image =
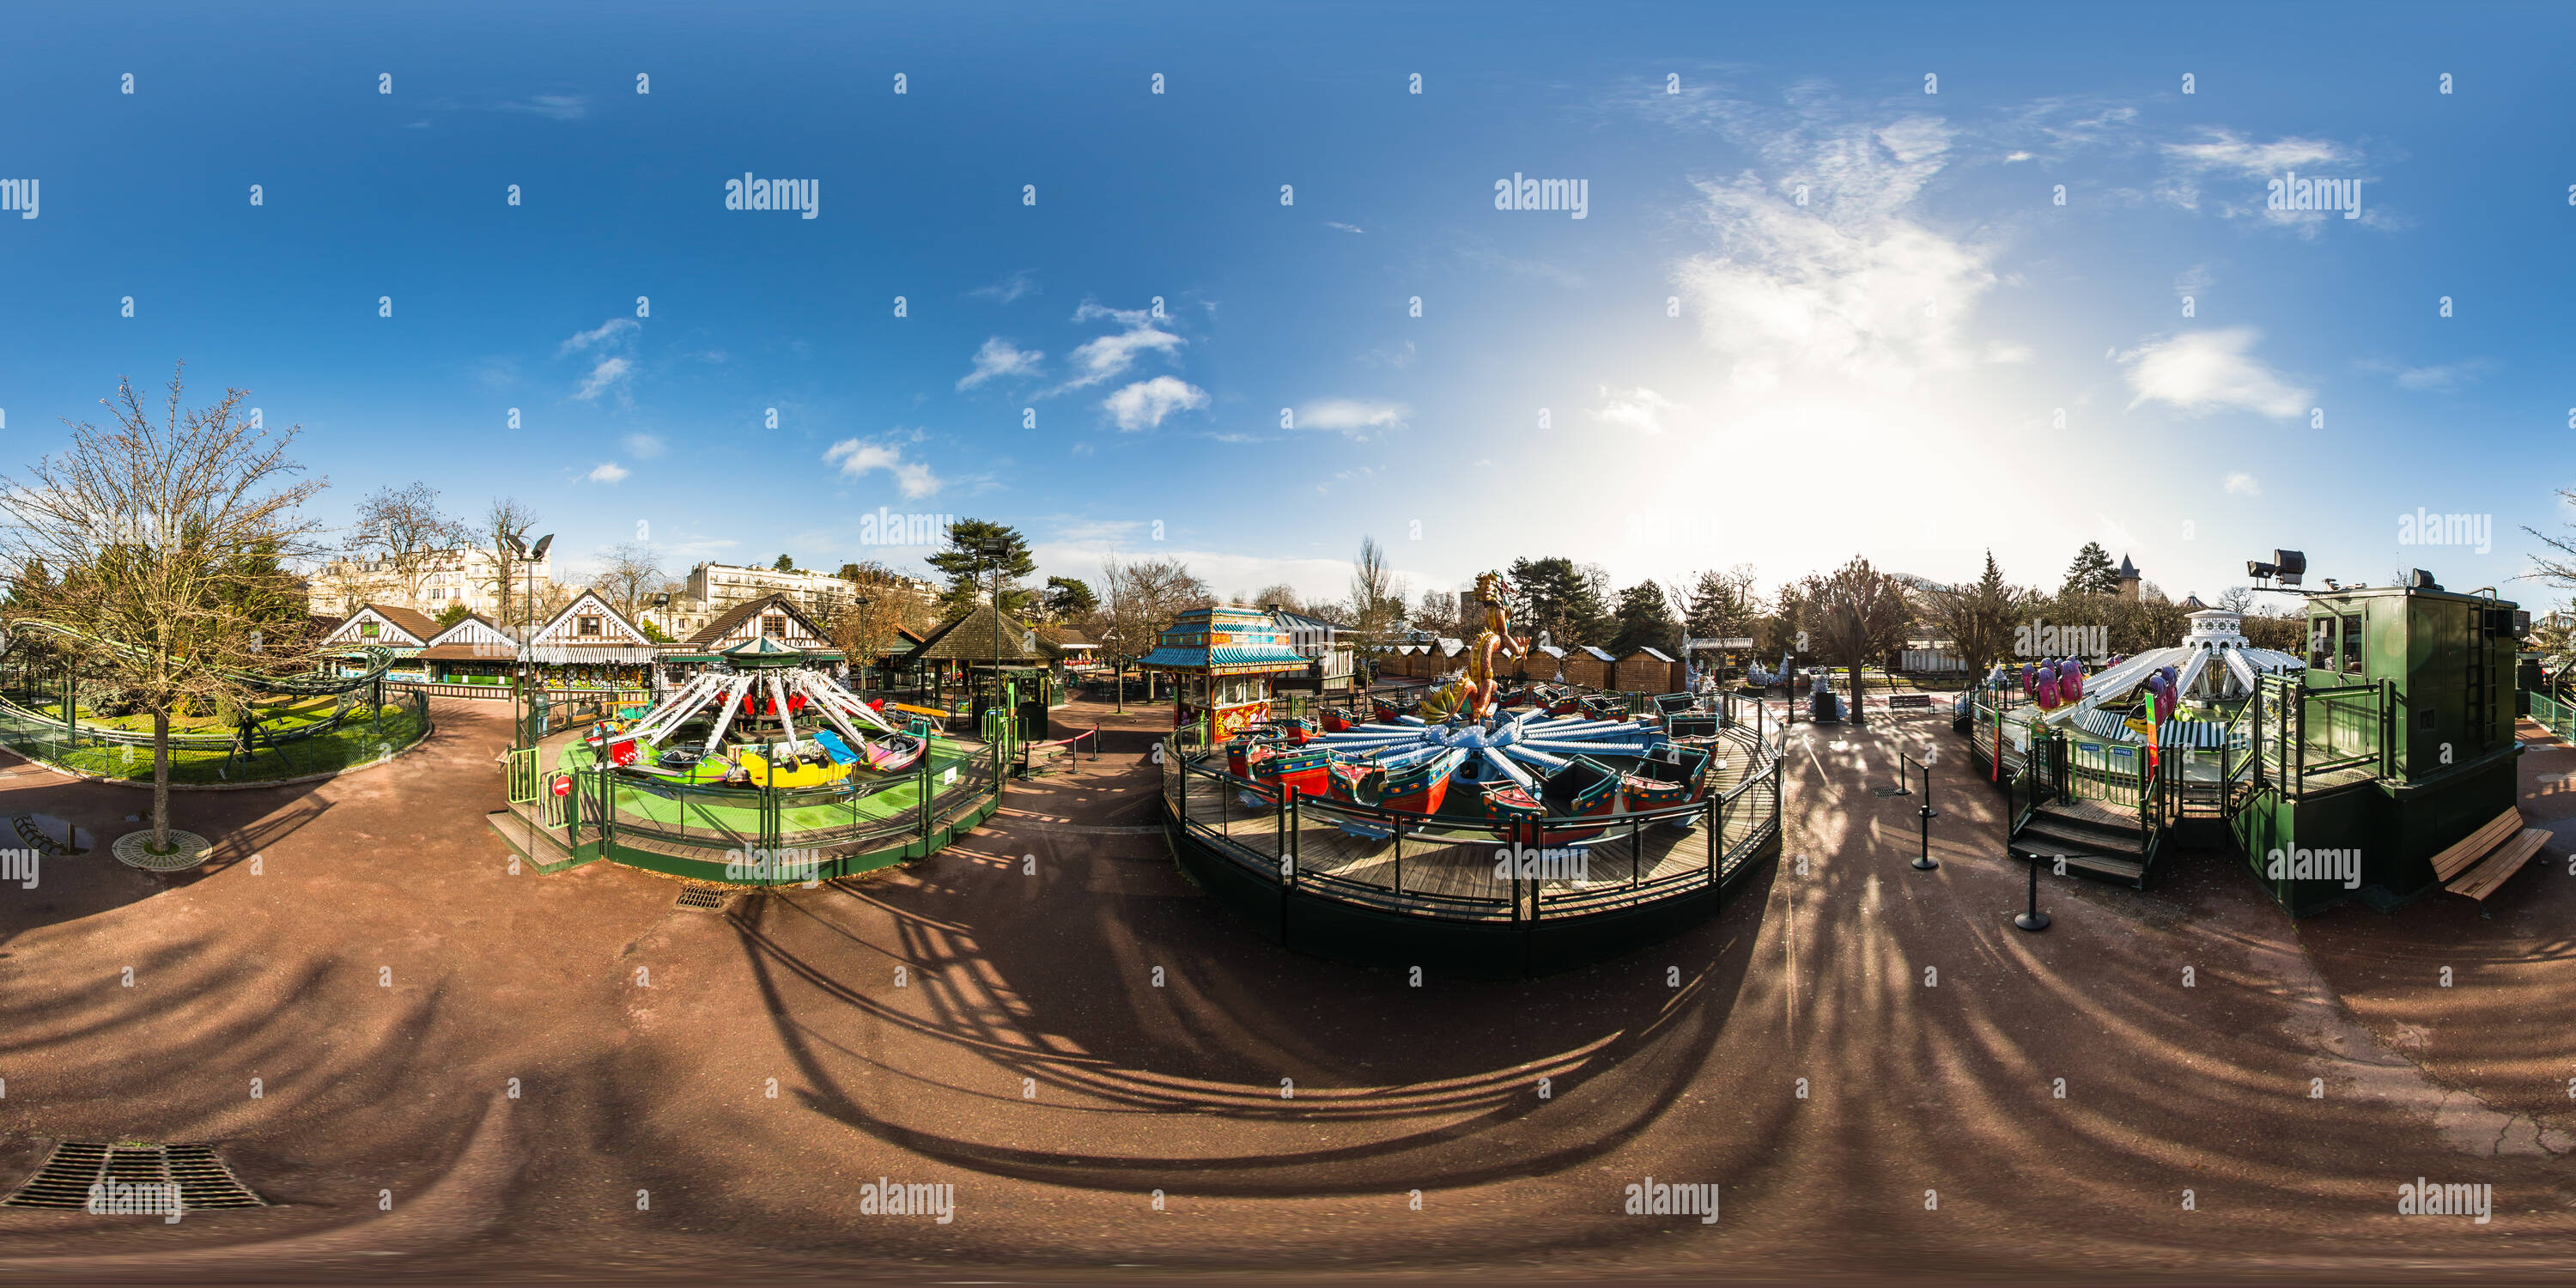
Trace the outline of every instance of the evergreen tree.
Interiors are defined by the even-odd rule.
[[[949,578],[950,586],[941,598],[943,617],[953,620],[990,596],[1006,613],[1018,611],[1030,595],[1016,586],[1016,579],[1033,573],[1036,566],[1025,538],[1014,528],[988,520],[958,519],[949,530],[949,546],[926,559],[932,567]]]
[[[1622,658],[1637,647],[1655,648],[1669,656],[1678,656],[1681,625],[1672,615],[1662,588],[1650,580],[1622,590],[1615,613],[1616,633],[1607,651]]]
[[[2099,542],[2089,540],[2077,554],[2070,566],[2061,590],[2061,594],[2116,594],[2119,588],[2117,568]]]

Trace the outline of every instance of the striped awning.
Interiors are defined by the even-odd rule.
[[[2157,746],[2167,750],[2206,750],[2229,746],[2228,726],[2213,721],[2199,720],[2168,720],[2158,727]],[[2115,713],[2096,709],[2078,714],[2075,723],[2086,733],[2107,742],[2133,744],[2144,742],[2135,731]]]
[[[526,651],[526,660],[545,665],[615,664],[636,664],[654,662],[660,654],[652,645],[626,645],[536,644]]]

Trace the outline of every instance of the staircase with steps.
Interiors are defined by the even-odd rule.
[[[2121,881],[2144,890],[2153,858],[2146,831],[2136,811],[2091,800],[2061,798],[2036,807],[2012,833],[2007,851],[2016,858],[2036,857],[2050,862],[2062,857],[2068,870]]]

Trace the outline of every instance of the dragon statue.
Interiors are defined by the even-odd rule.
[[[1527,656],[1528,641],[1508,633],[1512,588],[1502,574],[1488,571],[1477,578],[1473,602],[1483,610],[1482,628],[1468,650],[1463,676],[1431,692],[1418,704],[1416,715],[1430,723],[1455,719],[1482,720],[1493,713],[1499,685],[1493,666],[1498,655],[1519,661]]]

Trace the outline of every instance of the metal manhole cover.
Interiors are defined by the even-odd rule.
[[[235,1177],[210,1144],[162,1145],[73,1141],[58,1144],[44,1165],[0,1206],[79,1211],[89,1204],[92,1187],[176,1184],[182,1211],[260,1207],[267,1204]]]
[[[682,909],[705,911],[721,911],[728,901],[729,896],[722,892],[705,888],[691,887],[683,890],[677,898],[675,906]]]

